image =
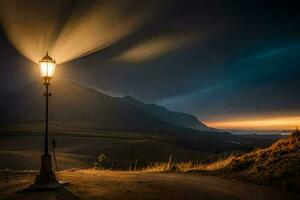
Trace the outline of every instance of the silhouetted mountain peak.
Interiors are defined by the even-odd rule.
[[[149,113],[155,117],[161,120],[171,124],[187,128],[204,131],[219,131],[219,130],[208,127],[204,124],[199,121],[196,117],[190,114],[171,111],[162,106],[160,106],[153,104],[146,104],[130,96],[127,96],[123,97],[123,100],[130,104],[135,106],[142,110],[143,110]]]

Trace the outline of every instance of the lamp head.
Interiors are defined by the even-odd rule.
[[[48,55],[48,51],[45,56],[39,61],[40,69],[41,76],[45,83],[49,83],[52,78],[53,78],[55,70],[56,62]]]

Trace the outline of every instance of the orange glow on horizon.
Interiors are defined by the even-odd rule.
[[[205,122],[205,124],[211,127],[222,129],[228,129],[235,130],[233,129],[239,130],[243,129],[250,130],[265,130],[263,131],[272,130],[294,130],[296,126],[300,126],[300,116],[290,116],[286,117],[270,117],[266,118],[246,119],[236,119],[225,121],[209,121]]]

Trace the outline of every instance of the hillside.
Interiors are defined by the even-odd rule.
[[[146,130],[151,128],[156,129],[170,128],[169,125],[154,118],[150,115],[127,104],[117,101],[110,97],[91,89],[83,87],[79,85],[59,80],[56,80],[50,89],[53,95],[50,98],[50,117],[51,121],[56,121],[71,122],[75,123],[80,122],[87,122],[96,124],[103,128],[130,129],[144,129]],[[42,85],[37,83],[31,83],[24,88],[14,93],[1,98],[0,102],[1,106],[0,111],[1,111],[0,120],[29,120],[42,121],[44,117],[43,115],[44,111],[43,90]]]
[[[279,184],[284,187],[300,188],[300,137],[299,133],[295,133],[288,137],[289,138],[279,140],[269,147],[264,149],[259,149],[235,158],[223,169],[224,172],[245,178],[249,180],[266,184]]]
[[[147,107],[147,109],[143,109],[140,105],[144,104],[136,100],[137,104],[131,102],[127,102],[128,98],[114,98],[106,95],[94,89],[88,88],[78,84],[65,80],[55,79],[49,90],[54,94],[50,98],[50,120],[60,122],[73,122],[71,123],[87,122],[102,129],[129,130],[154,131],[174,131],[179,130],[180,132],[184,129],[191,129],[216,132],[215,130],[209,128],[197,120],[194,116],[182,113],[177,113],[171,112],[162,107],[163,112],[157,112],[158,106]],[[44,89],[41,83],[34,82],[11,94],[0,97],[0,121],[28,120],[39,121],[43,120],[44,107],[43,94]]]
[[[175,112],[170,111],[165,108],[161,106],[158,106],[154,104],[146,104],[133,98],[129,96],[125,96],[122,100],[148,113],[161,120],[171,124],[179,126],[193,129],[201,131],[209,131],[218,132],[219,130],[208,127],[204,124],[199,121],[196,117],[190,114]]]
[[[271,145],[270,147],[257,149],[250,152],[239,155],[231,155],[220,158],[214,161],[208,161],[202,160],[202,162],[177,162],[173,163],[163,162],[148,166],[144,169],[145,171],[156,172],[174,171],[189,172],[193,172],[224,176],[232,178],[249,180],[260,184],[271,185],[275,185],[286,189],[300,191],[300,132],[296,132],[286,138],[281,139]]]

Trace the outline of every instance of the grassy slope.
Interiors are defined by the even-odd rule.
[[[290,136],[286,139],[282,139],[276,142],[268,148],[256,150],[233,159],[228,165],[226,165],[223,171],[230,174],[234,174],[241,177],[258,182],[268,184],[276,183],[282,185],[280,186],[289,187],[300,188],[300,138],[299,133]]]

